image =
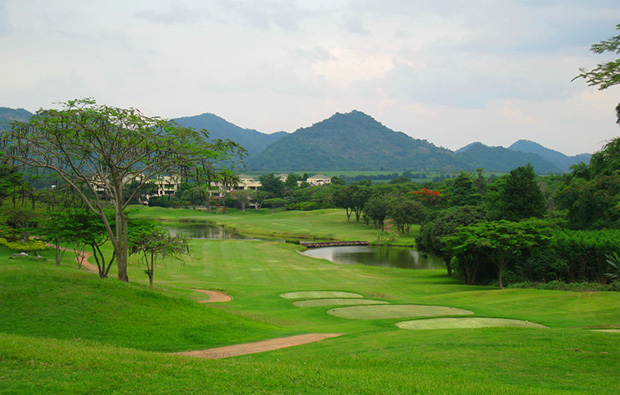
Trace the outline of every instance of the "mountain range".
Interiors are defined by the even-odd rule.
[[[211,139],[231,139],[247,149],[248,155],[245,166],[247,170],[278,171],[376,170],[435,170],[450,171],[483,169],[487,171],[507,172],[530,162],[538,173],[558,173],[567,172],[572,164],[589,161],[590,154],[568,156],[531,141],[519,140],[507,148],[486,146],[478,141],[453,152],[424,140],[416,139],[401,132],[393,131],[363,112],[355,111],[347,113],[338,113],[309,127],[299,129],[293,133],[281,132],[266,134],[253,129],[245,129],[233,124],[218,116],[210,113],[172,119],[182,126],[208,130]],[[25,121],[34,115],[26,110],[0,107],[0,129],[5,128],[13,120]]]

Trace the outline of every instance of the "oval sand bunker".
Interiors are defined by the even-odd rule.
[[[455,315],[467,315],[474,314],[472,311],[442,306],[410,305],[381,305],[377,306],[357,306],[337,308],[328,310],[328,314],[344,318],[365,320],[374,319],[388,319],[393,318],[416,317],[448,316]]]
[[[533,322],[510,319],[470,317],[464,318],[439,318],[400,322],[395,325],[403,329],[417,330],[440,329],[457,329],[461,328],[465,329],[493,327],[516,327],[539,328],[547,328],[547,327]]]
[[[323,299],[303,300],[294,302],[293,305],[297,307],[312,307],[323,306],[346,305],[370,305],[383,304],[387,304],[390,302],[368,299],[351,298],[349,299]]]
[[[281,294],[280,297],[287,299],[312,299],[335,298],[363,298],[363,296],[355,293],[338,291],[301,291],[299,292],[289,292]]]

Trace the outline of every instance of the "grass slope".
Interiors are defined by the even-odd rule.
[[[152,291],[142,286],[124,283],[112,279],[100,281],[96,275],[64,267],[52,267],[48,264],[28,261],[8,260],[5,252],[0,260],[0,332],[39,337],[52,337],[62,339],[84,339],[137,349],[167,351],[206,348],[237,343],[241,341],[254,341],[284,335],[284,331],[274,326],[239,317],[210,306],[198,304],[187,298]]]
[[[192,256],[183,265],[175,261],[164,262],[156,268],[156,283],[160,291],[148,291],[142,265],[132,259],[129,269],[132,284],[98,280],[94,274],[76,271],[69,255],[65,267],[56,268],[50,263],[8,260],[6,251],[0,255],[0,392],[12,394],[45,393],[112,393],[315,394],[619,394],[620,334],[595,332],[591,328],[620,328],[620,293],[606,292],[581,293],[527,289],[498,290],[490,287],[463,285],[440,270],[412,270],[352,265],[338,265],[297,254],[298,245],[260,241],[195,241]],[[510,328],[452,329],[409,331],[394,326],[408,318],[352,320],[326,314],[330,307],[299,308],[281,294],[306,291],[328,291],[349,292],[395,304],[450,306],[475,312],[471,317],[518,319],[540,323],[550,329]],[[251,341],[305,332],[344,332],[344,336],[298,347],[222,360],[202,360],[150,351],[186,350]],[[225,290],[235,298],[232,302],[209,306],[190,301],[202,296],[177,287]]]

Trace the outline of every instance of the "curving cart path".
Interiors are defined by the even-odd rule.
[[[337,337],[342,335],[342,333],[313,333],[309,334],[301,335],[279,338],[256,342],[222,347],[203,350],[180,352],[174,354],[201,358],[218,359],[256,353],[275,350],[314,342],[329,338]]]

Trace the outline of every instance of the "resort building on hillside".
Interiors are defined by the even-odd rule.
[[[235,184],[231,185],[224,185],[223,183],[219,182],[211,184],[210,196],[214,198],[219,199],[223,197],[227,194],[239,190],[256,190],[262,186],[261,182],[256,180],[252,177],[247,175],[239,175],[238,177],[239,181]]]
[[[312,186],[319,186],[326,185],[331,183],[331,178],[327,176],[320,174],[307,178],[306,182]]]
[[[162,197],[164,196],[171,197],[175,195],[181,183],[181,177],[177,175],[172,175],[168,176],[162,176],[158,177],[150,182],[156,187],[155,194],[149,195],[145,195],[147,200],[151,197]]]

